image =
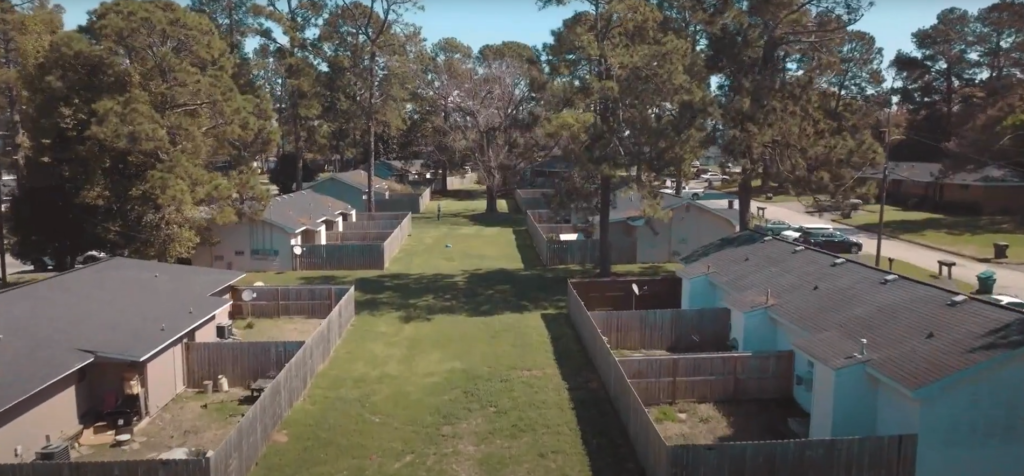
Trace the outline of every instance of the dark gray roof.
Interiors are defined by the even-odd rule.
[[[839,368],[862,362],[911,391],[919,389],[1007,352],[1024,347],[1024,313],[974,297],[954,307],[948,303],[957,293],[904,277],[884,285],[883,278],[892,273],[854,261],[832,266],[838,256],[811,249],[795,251],[796,245],[785,240],[769,239],[755,232],[744,232],[730,236],[701,248],[682,259],[684,277],[706,275],[716,284],[727,291],[725,302],[743,312],[765,306],[770,288],[770,312],[807,333],[806,337],[794,340],[793,345],[824,365]],[[867,339],[867,358],[851,357],[860,350],[860,339]]]
[[[642,215],[643,203],[644,196],[628,187],[619,190],[613,196],[613,206],[610,211],[609,218],[612,222]],[[663,210],[671,209],[686,202],[686,199],[673,195],[658,192],[659,198]]]
[[[362,170],[354,170],[350,171],[331,174],[324,179],[336,179],[353,186],[364,192],[367,191],[368,174]],[[376,177],[374,179],[374,187],[378,192],[382,192],[386,191],[392,182]]]
[[[967,184],[1024,184],[1024,174],[1015,170],[995,165],[972,167],[961,169],[946,169],[942,163],[913,162],[890,162],[890,177],[895,180],[901,179],[905,180],[930,182],[939,179],[944,182]],[[882,174],[880,168],[863,174],[865,177],[880,178]]]
[[[714,213],[730,220],[735,226],[739,227],[739,220],[738,199],[733,200],[733,208],[729,208],[729,199],[715,199],[705,200],[692,201],[696,206],[704,208]]]
[[[244,273],[115,257],[43,280],[0,292],[0,397],[0,411],[92,360],[95,354],[135,361],[142,359],[200,323],[231,301],[209,295],[242,277]]]
[[[338,212],[350,212],[354,210],[351,206],[337,199],[311,191],[301,191],[279,196],[272,199],[264,211],[263,219],[281,227],[292,233],[305,227],[316,228],[320,226],[317,221],[326,217],[337,218]]]

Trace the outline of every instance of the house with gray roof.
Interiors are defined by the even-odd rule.
[[[1024,314],[1018,310],[919,281],[849,259],[754,232],[741,232],[711,243],[681,258],[682,308],[729,308],[731,315],[731,342],[734,349],[751,352],[792,350],[795,355],[793,397],[810,416],[806,424],[806,438],[826,438],[918,434],[917,476],[973,475],[1019,475],[1024,442]]]
[[[360,212],[365,212],[368,193],[368,174],[362,170],[354,170],[345,172],[327,174],[317,181],[304,185],[304,190],[312,191],[343,202]],[[389,180],[374,177],[374,200],[385,200],[389,198],[391,191],[404,190],[403,186]]]
[[[289,271],[293,269],[292,246],[306,244],[326,244],[326,232],[342,230],[344,221],[356,220],[356,210],[345,202],[311,191],[302,191],[279,196],[272,199],[259,218],[246,219],[232,224],[211,226],[211,234],[215,242],[198,246],[192,257],[192,265],[232,270],[253,271]]]
[[[887,190],[887,200],[897,205],[912,205],[916,208],[932,208],[940,211],[992,215],[1010,215],[1024,213],[1024,201],[1019,199],[1024,193],[1024,172],[1012,168],[991,164],[980,164],[964,167],[948,167],[941,163],[919,162],[894,162],[889,165],[890,169]],[[883,172],[879,169],[861,175],[868,180],[880,181]]]
[[[230,285],[242,277],[244,273],[114,257],[39,281],[0,291],[0,464],[27,461],[50,440],[73,436],[109,410],[122,410],[141,420],[153,415],[185,388],[183,342],[217,341],[216,324],[229,321]]]

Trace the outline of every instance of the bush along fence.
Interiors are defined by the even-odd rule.
[[[351,287],[329,286],[295,286],[280,294],[267,292],[267,296],[281,296],[281,303],[265,299],[265,304],[284,309],[292,305],[305,306],[310,295],[328,298],[335,305],[325,314],[316,313],[318,307],[304,307],[315,314],[295,317],[323,319],[322,323],[306,342],[225,342],[185,343],[185,370],[188,387],[200,389],[205,376],[225,375],[232,386],[241,386],[274,372],[278,373],[270,385],[248,410],[237,426],[210,456],[182,459],[154,459],[84,462],[37,462],[0,465],[0,476],[109,476],[114,475],[177,476],[245,476],[254,466],[269,442],[272,434],[295,404],[302,398],[315,376],[329,358],[355,316],[355,290]],[[264,286],[243,289],[268,290]]]
[[[415,214],[419,214],[425,211],[431,200],[431,190],[429,187],[420,191],[405,193],[400,193],[390,192],[387,199],[375,199],[375,213],[384,213],[407,212]]]
[[[592,231],[592,239],[578,239],[562,241],[558,239],[559,235],[568,234],[580,235],[582,229],[575,225],[549,223],[555,215],[549,210],[531,210],[526,212],[526,220],[527,228],[542,263],[546,266],[579,265],[596,265],[599,259],[600,249],[596,226]],[[611,258],[612,264],[630,264],[636,262],[636,241],[625,239],[621,240],[611,239],[612,254]]]
[[[706,402],[792,398],[793,355],[791,351],[756,353],[733,352],[704,354],[686,353],[665,356],[616,358],[609,344],[658,350],[672,349],[681,352],[701,352],[701,345],[681,345],[677,336],[688,331],[694,341],[713,340],[712,349],[727,339],[728,310],[660,310],[591,312],[576,289],[583,291],[591,305],[602,304],[595,296],[602,288],[614,291],[641,279],[621,279],[621,283],[613,284],[606,280],[569,280],[567,293],[569,316],[625,427],[640,461],[649,476],[687,475],[724,476],[854,475],[911,476],[915,474],[917,435],[906,435],[704,444],[668,445],[649,416],[646,406],[683,400]]]
[[[342,230],[327,232],[325,245],[302,245],[302,253],[293,259],[294,269],[301,271],[348,270],[384,270],[390,261],[398,252],[412,231],[411,213],[406,212],[396,213],[371,213],[357,214],[357,222],[342,222]]]

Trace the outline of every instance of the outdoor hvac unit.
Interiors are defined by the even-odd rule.
[[[216,337],[221,340],[228,340],[232,338],[233,334],[233,328],[231,320],[226,322],[218,323],[216,325]]]
[[[63,442],[48,444],[36,452],[36,461],[43,461],[47,462],[60,461],[71,461],[70,448],[68,443]]]

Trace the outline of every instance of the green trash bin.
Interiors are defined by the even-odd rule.
[[[976,275],[978,286],[978,294],[992,294],[993,292],[996,281],[996,273],[989,269],[987,269]]]

